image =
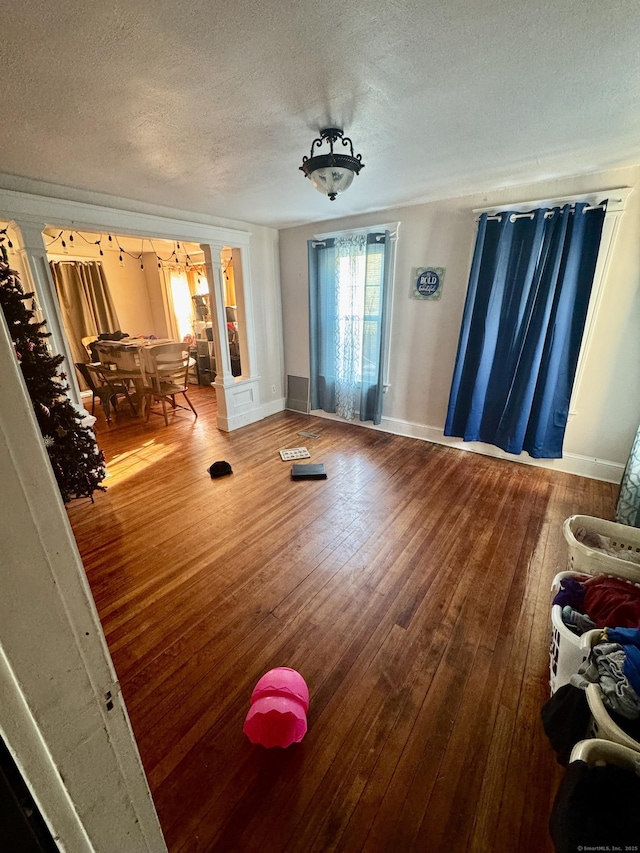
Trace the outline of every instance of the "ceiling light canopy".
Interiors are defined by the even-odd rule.
[[[348,137],[344,137],[342,129],[332,128],[325,128],[320,131],[321,137],[313,140],[309,157],[304,156],[302,165],[299,169],[310,179],[317,190],[334,200],[338,194],[348,189],[354,178],[364,166],[360,154],[354,156],[353,142]],[[350,147],[350,154],[334,152],[334,145],[339,139],[344,147]],[[329,147],[329,153],[314,155],[314,149],[326,143]]]

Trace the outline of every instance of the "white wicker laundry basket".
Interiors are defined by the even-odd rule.
[[[576,538],[576,532],[582,528],[589,533],[593,533],[609,538],[613,547],[621,551],[633,552],[640,555],[640,529],[598,518],[582,515],[574,515],[565,520],[563,529],[568,548],[568,570],[594,575],[603,574],[623,578],[640,583],[640,561],[636,563],[603,552],[585,545]]]
[[[620,744],[640,753],[640,743],[636,741],[614,722],[602,700],[602,694],[598,684],[589,684],[586,691],[587,699],[592,718],[588,731],[589,735],[595,738],[599,738]]]
[[[585,574],[593,575],[600,574],[627,580],[640,585],[640,565],[585,545],[576,538],[576,533],[582,528],[588,532],[607,537],[613,547],[622,551],[631,551],[640,554],[640,529],[585,515],[574,515],[565,520],[563,529],[568,548],[568,571],[559,573],[552,582],[552,595],[558,592],[563,577]],[[587,656],[589,649],[581,649],[581,638],[563,624],[560,606],[554,604],[551,609],[552,635],[550,650],[549,679],[552,694],[560,687],[567,683]]]
[[[603,701],[600,686],[596,683],[590,683],[586,689],[586,696],[591,716],[587,731],[587,738],[597,738],[624,746],[640,753],[640,744],[624,731],[613,719]],[[584,633],[581,637],[577,637],[584,655],[587,656],[592,647],[601,641],[603,631],[596,629]]]
[[[559,688],[569,682],[570,678],[579,668],[588,655],[590,650],[589,639],[590,635],[600,633],[591,631],[581,635],[577,635],[566,626],[562,619],[562,608],[556,604],[551,607],[552,636],[550,645],[549,676],[550,691],[552,695]],[[617,565],[611,564],[607,571],[597,571],[592,574],[605,574],[611,577],[618,577],[640,587],[640,566],[635,572],[627,570],[626,574],[620,574]],[[562,579],[566,577],[579,577],[589,572],[566,571],[556,574],[551,585],[552,597],[559,591]],[[621,560],[614,560],[614,563],[625,563]],[[624,564],[626,568],[630,564]],[[632,570],[636,567],[631,566]]]
[[[590,766],[595,766],[605,764],[610,764],[618,766],[640,775],[640,753],[621,744],[598,738],[592,738],[578,742],[571,751],[570,761],[583,761]]]
[[[574,633],[565,625],[562,619],[562,608],[556,604],[551,607],[552,635],[550,650],[549,673],[550,690],[552,695],[560,687],[569,682],[570,678],[579,668],[588,655],[590,649],[581,647],[581,636]],[[555,576],[551,588],[553,596],[559,591],[562,579],[566,577],[579,577],[580,573],[573,571],[565,571]]]

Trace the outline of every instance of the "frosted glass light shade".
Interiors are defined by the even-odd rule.
[[[354,155],[352,140],[344,136],[342,130],[334,127],[321,130],[321,136],[313,140],[309,157],[304,157],[300,169],[306,177],[310,178],[315,188],[331,200],[335,200],[338,194],[343,192],[349,188],[355,175],[364,167],[360,154]],[[334,144],[339,140],[342,146],[349,148],[350,154],[334,151]],[[315,154],[316,148],[320,149],[325,144],[329,146],[329,154]]]
[[[317,190],[325,195],[332,196],[343,192],[349,188],[353,180],[355,174],[351,169],[343,168],[334,165],[316,169],[310,176],[313,185]]]

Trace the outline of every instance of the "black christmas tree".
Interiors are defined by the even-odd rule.
[[[46,342],[50,334],[44,330],[46,322],[36,322],[33,307],[33,293],[24,293],[16,272],[10,269],[5,247],[1,244],[4,238],[0,232],[0,302],[15,350],[62,498],[65,503],[75,498],[90,497],[93,502],[94,490],[106,491],[100,484],[105,477],[104,456],[97,446],[93,432],[82,424],[80,416],[67,395],[66,374],[59,370],[64,358],[59,355],[52,355]]]

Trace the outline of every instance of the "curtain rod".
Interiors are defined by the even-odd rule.
[[[522,218],[528,218],[533,219],[535,215],[535,211],[531,211],[526,213],[511,213],[508,218],[512,221]],[[585,213],[588,211],[602,208],[606,210],[607,202],[604,201],[599,204],[585,207],[582,212]],[[502,214],[493,214],[486,217],[487,221],[502,221]],[[554,210],[547,210],[544,215],[545,218],[551,218],[555,212]],[[575,211],[575,203],[570,205],[572,213]],[[479,221],[479,216],[476,221]]]
[[[368,232],[361,232],[361,233],[369,235],[370,234],[375,234],[375,238],[378,243],[386,240],[386,235],[382,233],[378,233],[376,229],[373,230]],[[320,239],[311,240],[312,247],[323,246],[327,246],[327,240]],[[389,233],[389,239],[391,240],[397,237],[397,232],[395,231]],[[358,235],[360,232],[346,232],[347,236],[354,234]],[[334,237],[330,237],[326,239],[337,239]]]

